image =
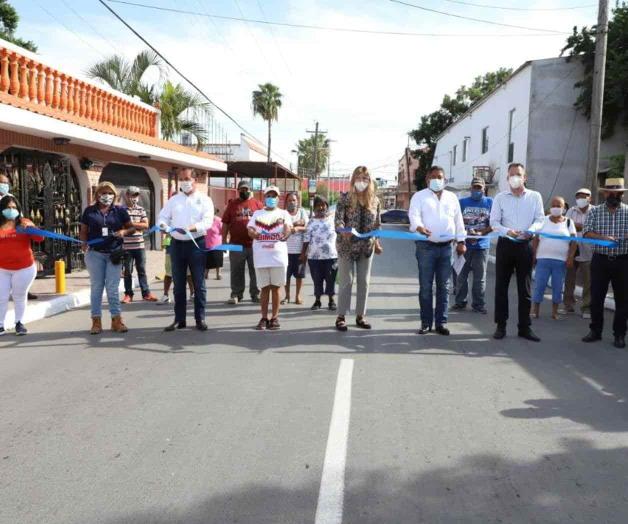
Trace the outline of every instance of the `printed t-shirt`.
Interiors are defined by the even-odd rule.
[[[263,209],[255,212],[248,223],[248,227],[254,228],[257,232],[262,233],[261,236],[253,241],[253,248],[254,264],[256,268],[281,267],[288,267],[288,251],[286,242],[280,240],[284,234],[284,225],[292,225],[292,220],[290,215],[287,211],[280,209],[267,210]]]
[[[471,197],[468,197],[460,199],[460,205],[464,223],[467,234],[471,230],[481,230],[489,227],[490,219],[490,214],[493,202],[492,198],[487,197],[477,200]],[[484,239],[468,239],[466,242],[468,248],[474,250],[480,250],[489,249],[490,245],[490,238]]]
[[[230,201],[222,217],[222,223],[229,225],[230,241],[233,244],[241,245],[247,248],[252,247],[252,239],[249,237],[247,228],[249,221],[255,212],[264,208],[263,204],[252,197],[243,202],[240,198]]]

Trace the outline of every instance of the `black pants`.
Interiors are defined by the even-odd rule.
[[[172,266],[172,275],[174,286],[175,312],[175,322],[186,321],[187,291],[187,272],[189,267],[194,286],[194,317],[197,322],[204,321],[205,317],[206,291],[204,274],[206,257],[205,252],[201,251],[205,246],[205,237],[198,237],[196,241],[200,249],[191,241],[181,241],[173,238],[171,242],[170,251]]]
[[[603,328],[604,314],[604,304],[610,283],[612,284],[615,303],[615,311],[613,325],[614,336],[625,336],[627,329],[628,307],[628,254],[614,258],[602,254],[594,253],[591,264],[591,319],[590,330],[601,336]]]
[[[495,307],[495,322],[499,325],[505,325],[509,317],[509,308],[508,291],[512,273],[516,274],[518,297],[518,324],[519,330],[525,330],[530,327],[531,291],[532,255],[531,242],[517,242],[504,238],[500,238],[497,245],[496,256]]]
[[[317,301],[319,300],[323,294],[328,295],[331,299],[335,294],[335,282],[337,274],[337,259],[330,259],[322,260],[308,259],[310,272],[314,285],[314,293]]]

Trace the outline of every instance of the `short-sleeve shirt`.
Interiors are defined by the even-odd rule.
[[[288,251],[289,254],[300,254],[302,249],[304,236],[304,232],[296,232],[291,234],[287,241]],[[306,227],[308,223],[308,217],[306,212],[303,208],[299,208],[296,214],[291,216],[293,222],[303,221]]]
[[[287,242],[280,239],[284,236],[284,226],[293,224],[290,214],[286,211],[281,209],[277,209],[269,210],[263,209],[255,212],[248,223],[248,227],[254,228],[257,232],[262,233],[259,238],[255,239],[253,243],[253,248],[254,264],[256,268],[288,267],[288,255]]]
[[[120,206],[111,206],[104,214],[99,210],[97,205],[93,205],[85,208],[81,219],[81,223],[87,226],[88,230],[87,240],[104,239],[104,241],[90,246],[90,249],[102,252],[110,252],[118,248],[122,245],[122,239],[112,235],[125,227],[123,226],[131,221],[130,217],[126,209]]]
[[[208,229],[206,234],[205,241],[205,245],[206,249],[212,249],[221,244],[222,242],[222,221],[220,217],[214,216],[212,227]]]
[[[323,218],[312,218],[308,224],[304,236],[304,241],[308,243],[307,258],[311,260],[324,260],[337,259],[338,255],[336,245],[337,234],[335,228],[333,215]]]
[[[578,226],[584,227],[586,219],[592,207],[590,204],[587,208],[586,213],[576,206],[569,209],[566,214],[566,217],[574,221],[575,225]],[[576,261],[581,262],[591,262],[593,250],[590,244],[579,243],[578,246],[578,253],[576,257]],[[581,237],[583,236],[582,231],[578,231],[576,236]]]
[[[490,220],[490,214],[493,202],[492,198],[488,197],[483,197],[479,200],[470,197],[460,199],[460,204],[463,220],[467,234],[471,230],[480,230],[488,228]],[[466,242],[468,248],[472,250],[482,250],[489,249],[490,245],[490,238],[484,239],[467,239]]]
[[[249,221],[255,212],[264,208],[263,204],[254,198],[250,198],[245,201],[238,198],[229,202],[225,211],[222,217],[222,223],[229,225],[230,241],[233,244],[241,245],[247,248],[251,248],[253,241],[249,236],[247,228]]]
[[[124,237],[124,250],[130,250],[143,249],[145,248],[143,232],[139,230],[134,233],[134,234]],[[144,208],[138,205],[139,206],[128,207],[127,211],[131,219],[131,222],[135,224],[140,223],[147,218],[147,214]]]
[[[583,234],[590,232],[613,237],[618,239],[618,247],[607,247],[596,245],[592,246],[593,252],[608,255],[623,255],[628,254],[628,205],[622,203],[614,212],[610,212],[606,203],[593,207],[586,218]]]
[[[570,242],[556,239],[540,237],[536,255],[536,259],[552,259],[562,261],[566,261],[569,252]],[[535,231],[546,233],[553,235],[568,237],[576,237],[576,230],[574,222],[569,218],[557,223],[552,221],[549,216],[545,218],[542,226]]]

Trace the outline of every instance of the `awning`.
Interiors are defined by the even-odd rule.
[[[211,177],[228,178],[247,178],[285,180],[301,180],[300,177],[289,169],[276,162],[236,161],[231,162],[227,162],[227,173],[218,171],[209,173]]]

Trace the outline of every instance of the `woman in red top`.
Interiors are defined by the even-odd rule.
[[[9,297],[13,297],[15,312],[15,335],[24,335],[28,332],[22,323],[26,308],[28,292],[35,278],[37,271],[30,241],[43,242],[44,238],[36,235],[18,234],[15,228],[24,227],[35,227],[31,221],[22,217],[20,208],[16,199],[10,195],[6,195],[0,201],[0,336],[5,334],[4,322],[8,307]]]

